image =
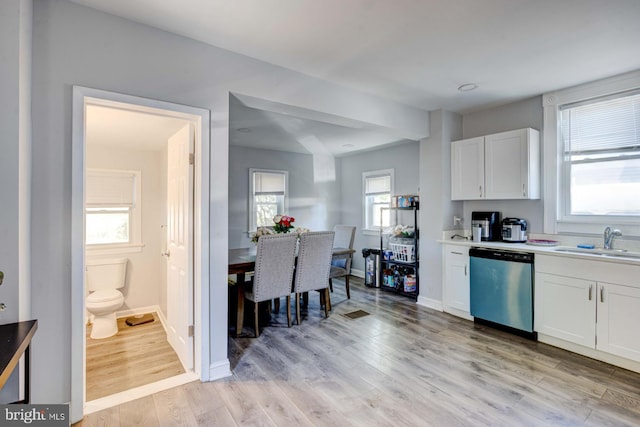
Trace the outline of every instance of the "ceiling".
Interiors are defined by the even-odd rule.
[[[614,75],[640,69],[640,0],[323,0],[179,0],[71,0],[81,4],[313,76],[384,98],[427,110],[441,109],[462,113],[498,105]],[[249,111],[262,128],[273,116]],[[479,87],[471,92],[460,92],[458,86],[472,82]],[[334,147],[343,147],[339,137],[333,134],[331,143]],[[316,130],[332,133],[315,122],[307,124]],[[278,132],[289,127],[276,122],[271,132]],[[231,128],[252,127],[244,122]]]
[[[86,141],[88,146],[105,146],[122,149],[150,151],[160,151],[165,147],[169,138],[189,122],[186,120],[131,110],[97,105],[86,105]]]

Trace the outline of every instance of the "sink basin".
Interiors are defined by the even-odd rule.
[[[640,260],[640,253],[634,252],[629,252],[625,250],[613,249],[608,250],[606,249],[587,249],[571,247],[559,247],[554,249],[555,252],[560,252],[580,254],[597,255],[595,256],[612,257],[618,258],[635,259]]]

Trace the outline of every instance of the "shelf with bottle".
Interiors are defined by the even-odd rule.
[[[408,295],[417,295],[417,270],[412,266],[407,266],[392,264],[390,263],[382,272],[382,280],[381,284],[383,289]]]
[[[419,291],[419,285],[418,270],[419,266],[418,253],[418,246],[419,232],[417,224],[419,204],[417,196],[393,196],[392,201],[392,206],[381,208],[381,219],[386,217],[384,211],[388,211],[389,224],[395,224],[386,228],[380,227],[381,268],[380,273],[381,289],[411,297],[417,298]],[[400,225],[400,219],[408,222],[413,225]],[[412,211],[412,214],[402,213],[398,211]],[[395,215],[390,214],[395,211]]]

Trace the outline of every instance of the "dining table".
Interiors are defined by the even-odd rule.
[[[236,336],[240,336],[243,328],[245,295],[246,275],[254,271],[257,246],[251,247],[228,249],[228,274],[236,274],[236,279],[234,287],[237,298],[236,329]],[[351,248],[333,248],[332,255],[336,258],[342,258],[347,255],[352,255],[356,251]]]

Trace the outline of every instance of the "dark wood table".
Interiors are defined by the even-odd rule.
[[[254,271],[255,267],[256,246],[249,248],[243,248],[229,249],[228,254],[228,274],[236,274],[237,278],[235,287],[237,296],[236,334],[237,337],[242,333],[244,314],[244,305],[245,299],[244,294],[245,274]],[[337,257],[355,253],[355,249],[343,248],[333,248],[333,256]]]
[[[30,343],[37,329],[38,320],[30,320],[15,323],[0,325],[0,389],[2,389],[16,367],[21,356],[25,354],[25,385],[24,390],[25,395],[23,400],[13,403],[29,403],[30,399]]]

